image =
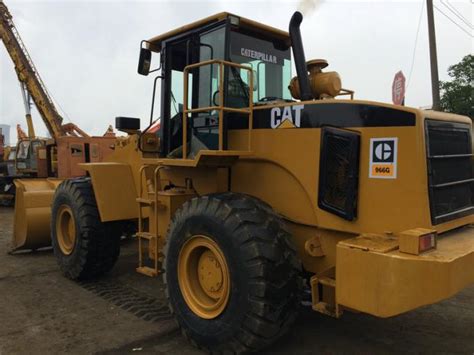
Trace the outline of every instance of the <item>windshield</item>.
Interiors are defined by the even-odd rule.
[[[242,64],[251,66],[254,74],[254,103],[277,99],[291,99],[291,95],[288,89],[288,85],[291,79],[291,61],[290,48],[279,42],[274,42],[232,30],[230,38],[230,56],[232,61]],[[249,83],[248,70],[240,69],[240,75],[246,86]]]
[[[30,145],[30,141],[21,141],[18,145],[19,151],[18,149],[17,159],[27,159]]]

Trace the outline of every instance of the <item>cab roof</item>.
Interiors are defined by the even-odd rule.
[[[159,52],[161,49],[162,42],[173,37],[183,33],[198,29],[204,26],[224,20],[231,16],[239,19],[239,27],[245,28],[278,39],[283,40],[289,44],[290,42],[290,38],[288,32],[236,15],[226,12],[222,12],[216,14],[183,26],[154,37],[148,40],[151,44],[150,49],[154,51]]]

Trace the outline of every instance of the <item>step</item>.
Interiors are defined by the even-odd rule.
[[[334,279],[327,277],[322,277],[318,279],[320,284],[334,288],[336,288],[336,281]]]
[[[144,198],[136,198],[136,202],[140,203],[141,204],[148,205],[152,205],[156,202],[153,200],[148,199]]]
[[[156,201],[152,199],[142,198],[136,198],[136,202],[140,203],[139,204],[151,206],[156,204],[155,203],[157,202],[159,211],[160,210],[162,210],[166,209],[166,205],[162,204],[160,201]]]
[[[136,268],[136,272],[137,272],[146,276],[153,277],[159,276],[158,275],[158,270],[156,270],[153,268],[145,266],[141,266]]]
[[[151,233],[147,232],[137,232],[136,235],[139,239],[140,238],[148,240],[151,240],[156,238],[156,236]]]
[[[326,315],[335,318],[339,318],[342,316],[342,312],[335,308],[334,306],[324,302],[317,302],[319,303],[313,305],[312,308],[315,311]]]

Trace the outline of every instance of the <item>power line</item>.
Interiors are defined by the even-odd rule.
[[[470,23],[468,22],[461,16],[455,11],[446,3],[441,0],[441,4],[442,4],[452,13],[457,17],[466,25],[472,29],[474,29]]]
[[[415,61],[417,45],[420,31],[423,14],[425,2],[425,0],[422,0],[422,4],[420,13],[419,18],[417,32],[416,34],[414,46],[411,64],[407,82],[406,89],[407,90],[410,84],[411,79]]]
[[[439,11],[442,14],[450,21],[455,25],[458,27],[469,36],[472,38],[474,38],[474,36],[470,33],[467,31],[456,22],[452,19],[445,13],[441,10],[435,5],[433,5],[435,9]]]
[[[449,7],[459,15],[458,17],[459,17],[464,21],[462,22],[466,23],[469,27],[474,28],[474,27],[469,21],[460,11],[456,9],[456,7],[451,4],[448,0],[446,0],[446,4],[450,6]]]

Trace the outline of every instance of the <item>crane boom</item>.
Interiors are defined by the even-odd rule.
[[[25,84],[21,82],[20,83],[21,91],[24,104],[25,108],[25,115],[28,128],[28,136],[30,140],[33,140],[36,136],[33,123],[32,121],[31,110],[31,96],[28,91]]]
[[[38,110],[52,138],[56,139],[67,134],[62,125],[63,120],[61,116],[58,112],[32,60],[14,24],[10,13],[3,0],[0,0],[0,36],[15,66],[15,70],[20,81],[26,87]]]

